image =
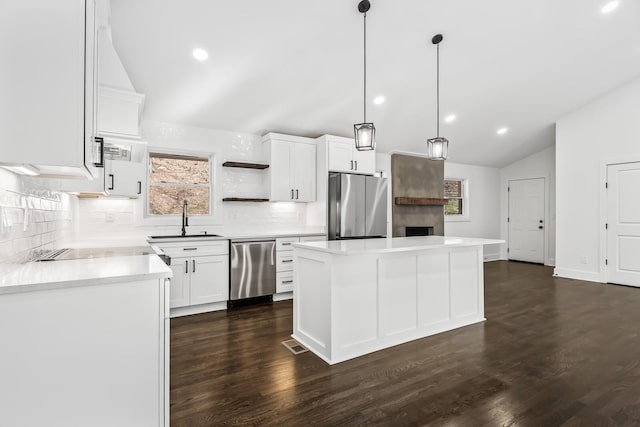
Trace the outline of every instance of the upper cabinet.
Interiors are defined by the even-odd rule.
[[[8,165],[27,166],[29,171],[46,175],[74,176],[88,178],[99,174],[94,164],[102,161],[98,146],[94,140],[96,133],[95,123],[97,38],[94,0],[63,0],[59,1],[39,0],[6,0],[2,7],[11,13],[0,13],[0,26],[3,35],[0,39],[0,56],[3,62],[0,71],[0,163]]]
[[[263,142],[270,164],[269,170],[270,201],[278,201],[311,202],[316,200],[316,146],[313,139],[272,133],[263,136]]]
[[[328,148],[328,167],[329,171],[372,175],[375,173],[375,151],[358,151],[355,147],[355,143],[353,139],[326,135],[319,139],[326,141]]]

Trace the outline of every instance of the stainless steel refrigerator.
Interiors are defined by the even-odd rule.
[[[328,236],[329,240],[383,237],[387,236],[387,202],[388,182],[387,178],[341,173],[330,173],[328,189]]]

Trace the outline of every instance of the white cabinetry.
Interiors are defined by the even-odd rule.
[[[316,235],[314,236],[286,237],[276,239],[276,293],[291,292],[293,291],[294,279],[294,268],[293,243],[304,242],[326,240],[326,236],[322,235]]]
[[[0,56],[2,60],[0,71],[0,139],[0,163],[14,165],[26,164],[35,166],[43,175],[61,175],[87,178],[97,173],[93,163],[97,155],[98,147],[94,140],[96,133],[95,125],[96,75],[95,69],[96,39],[94,0],[69,0],[59,1],[37,0],[5,0],[0,15]]]
[[[105,189],[108,195],[136,198],[142,194],[142,183],[144,182],[145,170],[145,165],[142,163],[118,160],[107,160],[105,167],[106,174]]]
[[[65,179],[51,179],[47,180],[48,187],[56,190],[69,192],[90,194],[105,195],[117,197],[121,197],[138,198],[142,193],[146,169],[143,163],[119,160],[114,160],[106,159],[104,168],[99,169],[96,177],[91,180]]]
[[[171,280],[170,299],[170,305],[172,309],[227,301],[229,289],[229,244],[227,240],[217,241],[173,243],[158,244],[171,259],[170,269],[174,272]],[[206,308],[198,312],[209,311]]]
[[[0,423],[4,426],[79,426],[94,425],[117,426],[168,426],[168,369],[168,310],[165,303],[167,292],[164,279],[130,280],[117,283],[105,283],[101,277],[99,283],[0,295],[0,341],[3,347],[0,368]],[[80,260],[59,262],[68,263]]]
[[[340,172],[366,174],[375,174],[375,151],[360,151],[355,148],[355,143],[353,139],[330,136],[324,136],[323,139],[326,139],[328,146],[328,167],[329,171]]]
[[[310,202],[316,200],[316,147],[313,139],[269,133],[262,140],[266,145],[270,162],[269,174],[270,188],[270,201],[278,201]]]

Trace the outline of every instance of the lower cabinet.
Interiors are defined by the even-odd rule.
[[[186,257],[171,257],[171,267],[174,276],[171,280],[170,299],[170,307],[174,308],[207,303],[226,301],[228,297],[229,269],[229,255],[214,255],[210,256]]]
[[[276,293],[292,292],[294,283],[293,274],[294,267],[293,246],[294,243],[315,241],[326,240],[326,236],[322,235],[313,235],[315,236],[285,237],[276,239]]]

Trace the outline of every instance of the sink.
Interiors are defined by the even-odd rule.
[[[175,238],[193,238],[222,237],[222,236],[215,234],[194,234],[190,235],[189,234],[185,235],[163,235],[149,236],[149,238],[154,239]]]

